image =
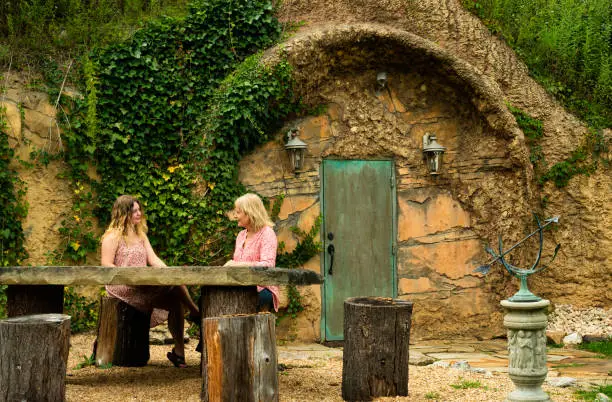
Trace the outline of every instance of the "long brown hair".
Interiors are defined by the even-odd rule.
[[[134,226],[134,232],[140,237],[144,236],[147,232],[147,226],[143,208],[141,203],[135,197],[128,195],[121,195],[116,200],[113,205],[111,213],[111,221],[104,235],[112,231],[120,233],[123,238],[127,238],[128,230],[130,223],[130,219],[134,205],[138,203],[142,216],[140,222]]]

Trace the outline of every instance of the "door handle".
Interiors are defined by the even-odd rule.
[[[329,244],[331,245],[328,245],[327,250],[330,255],[330,265],[328,270],[328,274],[331,275],[333,275],[333,266],[334,258],[335,248],[333,244]]]

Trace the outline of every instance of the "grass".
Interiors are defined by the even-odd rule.
[[[602,358],[610,358],[612,355],[612,338],[609,338],[608,340],[596,342],[585,343],[578,345],[578,349],[585,350],[600,354]]]
[[[425,394],[425,399],[432,400],[436,400],[440,399],[440,395],[438,393],[434,392],[429,392]]]
[[[591,401],[595,401],[596,396],[600,393],[604,394],[609,397],[612,397],[612,385],[600,385],[590,390],[578,390],[574,393],[580,400]]]
[[[473,381],[469,380],[465,380],[460,378],[460,383],[450,384],[451,388],[460,389],[480,388],[484,388],[482,384],[478,381],[477,380]]]
[[[73,369],[73,370],[77,370],[90,366],[95,365],[95,358],[93,354],[92,355],[88,357],[84,355],[81,357],[83,357],[83,361],[78,364]]]

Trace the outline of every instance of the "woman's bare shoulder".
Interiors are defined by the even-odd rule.
[[[105,243],[118,243],[119,241],[122,237],[122,233],[117,229],[108,229],[104,234],[102,238],[102,242]]]

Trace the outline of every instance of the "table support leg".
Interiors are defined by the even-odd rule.
[[[13,317],[25,315],[54,313],[63,314],[63,309],[64,285],[9,285],[7,289],[7,313],[8,317]]]

